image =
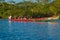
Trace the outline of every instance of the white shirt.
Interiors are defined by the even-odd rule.
[[[9,16],[9,19],[13,18],[11,17],[13,16]]]

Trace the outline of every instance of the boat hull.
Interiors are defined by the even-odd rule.
[[[14,21],[25,22],[50,22],[54,21],[59,20],[59,17],[55,17],[53,18],[38,18],[26,19],[27,20],[21,19],[9,19],[9,21]]]

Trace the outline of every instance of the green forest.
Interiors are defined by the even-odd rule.
[[[39,18],[43,17],[47,17],[56,16],[60,16],[60,0],[54,0],[54,1],[49,3],[48,0],[43,1],[45,0],[43,0],[41,3],[40,0],[36,0],[36,2],[30,1],[32,0],[27,1],[23,0],[23,2],[19,2],[17,3],[14,1],[4,2],[6,1],[0,1],[0,18],[8,18],[11,14],[13,18],[14,17],[19,16],[28,17]]]

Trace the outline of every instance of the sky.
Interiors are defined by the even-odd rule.
[[[22,0],[13,0],[16,2],[22,2]],[[7,2],[10,0],[5,0]]]
[[[22,2],[24,0],[14,0],[12,1],[18,2]],[[7,2],[10,0],[5,0]],[[29,0],[25,0],[27,1]],[[33,1],[34,1],[35,0],[33,0]]]
[[[13,0],[16,2],[22,2],[24,0]],[[10,0],[5,0],[7,2]],[[51,2],[54,0],[49,0]]]

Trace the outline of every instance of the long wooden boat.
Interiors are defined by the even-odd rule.
[[[52,21],[57,20],[60,18],[58,17],[49,17],[47,18],[38,18],[26,19],[9,19],[9,21],[14,21],[25,22],[35,22],[46,21],[50,21],[54,20]]]
[[[58,21],[59,20],[59,16],[55,17],[50,17],[46,18],[43,20],[35,20],[38,22],[51,22]]]
[[[25,22],[34,21],[32,20],[22,20],[18,19],[14,20],[15,19],[9,19],[9,21],[14,21]]]
[[[25,22],[33,22],[41,20],[45,20],[45,18],[33,18],[31,19],[9,19],[9,21],[14,21]]]

